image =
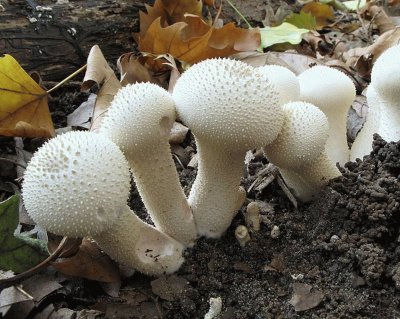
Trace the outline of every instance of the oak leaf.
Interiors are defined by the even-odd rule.
[[[161,24],[164,27],[171,25],[177,22],[183,21],[185,14],[191,14],[201,16],[202,12],[202,0],[156,0],[153,7],[145,5],[147,13],[141,12],[139,13],[140,21],[140,29],[139,36],[143,36],[147,31],[151,25],[156,19],[160,18]]]
[[[256,29],[249,30],[235,27],[234,23],[229,23],[218,29],[208,25],[201,17],[193,15],[185,15],[185,22],[178,22],[170,26],[164,28],[161,24],[161,18],[156,19],[151,25],[144,36],[139,39],[139,50],[145,53],[158,56],[164,54],[169,54],[179,60],[189,64],[193,64],[202,60],[215,57],[225,57],[241,51],[249,51],[256,50],[260,44],[260,32]]]
[[[0,135],[9,136],[34,137],[50,137],[55,135],[54,128],[48,106],[48,94],[27,74],[13,57],[9,55],[0,58]]]

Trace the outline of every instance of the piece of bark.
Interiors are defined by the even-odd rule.
[[[60,81],[86,63],[86,59],[91,47],[96,44],[100,45],[102,51],[109,62],[115,63],[121,54],[131,51],[134,44],[132,33],[138,31],[139,23],[139,10],[144,10],[144,1],[135,0],[67,1],[6,0],[1,3],[4,8],[0,15],[0,54],[11,54],[22,66],[28,72],[35,70],[39,72],[45,81]]]

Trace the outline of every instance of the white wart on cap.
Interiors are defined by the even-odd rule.
[[[349,148],[347,144],[347,115],[350,107],[355,98],[356,93],[354,84],[351,79],[342,72],[336,69],[325,66],[314,66],[300,74],[298,78],[300,85],[300,100],[311,103],[321,109],[327,117],[329,124],[329,133],[326,148],[328,156],[334,163],[338,162],[342,165],[349,161]]]
[[[297,198],[303,201],[309,201],[320,189],[324,185],[332,178],[338,176],[339,172],[334,163],[328,159],[325,149],[325,145],[328,135],[328,122],[325,115],[316,107],[310,103],[300,102],[291,102],[284,105],[285,119],[282,130],[275,141],[268,145],[263,147],[263,149],[268,159],[279,168],[284,179],[287,184],[294,192]]]
[[[71,237],[79,237],[98,234],[110,226],[121,214],[126,204],[130,189],[130,183],[129,168],[124,156],[115,144],[99,135],[87,132],[71,132],[56,137],[45,144],[34,154],[26,170],[23,185],[23,200],[30,217],[37,223],[53,233]]]
[[[177,81],[173,93],[179,118],[191,129],[195,137],[199,158],[198,174],[190,192],[189,201],[192,208],[199,234],[209,237],[220,237],[228,227],[235,213],[238,200],[238,189],[243,171],[245,154],[249,150],[272,142],[279,133],[283,120],[283,113],[280,107],[279,94],[261,71],[249,66],[242,62],[228,59],[211,59],[200,62],[188,69]]]

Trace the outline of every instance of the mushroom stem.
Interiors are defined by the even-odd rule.
[[[131,267],[145,274],[158,276],[164,274],[169,274],[174,272],[179,269],[184,260],[182,256],[184,246],[172,238],[147,224],[137,217],[133,211],[127,205],[121,216],[113,223],[109,229],[92,237],[104,251],[113,259],[126,266]]]
[[[159,139],[156,145],[152,145],[143,152],[138,152],[131,156],[127,156],[128,161],[139,193],[148,212],[157,229],[162,231],[188,246],[192,246],[196,237],[195,227],[192,212],[185,195],[180,185],[179,179],[167,139]],[[159,189],[162,184],[169,192],[157,191]],[[145,176],[142,172],[146,172]]]
[[[336,167],[327,155],[325,150],[320,156],[311,163],[307,165],[301,166],[295,169],[291,169],[279,168],[281,174],[287,185],[293,192],[296,197],[306,202],[313,199],[314,195],[318,193],[323,185],[327,183],[331,179],[340,175],[340,173]]]
[[[224,151],[221,146],[204,143],[200,140],[196,138],[196,143],[199,156],[198,169],[198,173],[189,195],[189,203],[192,208],[198,235],[214,238],[218,238],[226,231],[237,212],[240,193],[238,190],[243,173],[245,153],[242,154],[234,153],[230,150]]]

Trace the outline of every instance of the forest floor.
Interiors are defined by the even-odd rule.
[[[293,203],[277,182],[277,175],[261,152],[254,150],[241,185],[247,190],[247,199],[225,234],[219,239],[200,238],[194,247],[185,251],[185,262],[178,272],[172,275],[155,278],[136,273],[127,277],[122,276],[122,281],[107,283],[66,275],[49,267],[25,281],[22,286],[35,300],[28,298],[13,301],[4,313],[4,318],[80,318],[203,319],[210,307],[210,298],[222,298],[222,310],[219,319],[303,318],[400,318],[400,183],[400,142],[387,143],[376,135],[372,153],[362,161],[350,162],[340,168],[342,175],[329,183],[311,203]],[[70,84],[54,94],[50,104],[53,120],[58,128],[67,127],[67,116],[89,97],[89,93],[80,93],[78,85]],[[183,187],[188,194],[197,170],[187,165],[196,146],[190,133],[184,142],[172,148]],[[261,217],[261,227],[258,232],[249,227],[251,239],[242,248],[234,234],[237,225],[246,225],[245,214],[246,207],[251,201],[259,204]],[[13,163],[1,162],[0,185],[2,194],[10,194],[14,191],[10,185],[19,176]],[[242,14],[260,23],[263,18],[260,1],[243,1]],[[16,141],[12,138],[0,138],[0,157],[14,158]],[[145,220],[149,219],[134,185],[130,202],[132,209]],[[44,139],[24,139],[24,150],[32,154]],[[272,182],[262,184],[268,177]]]

